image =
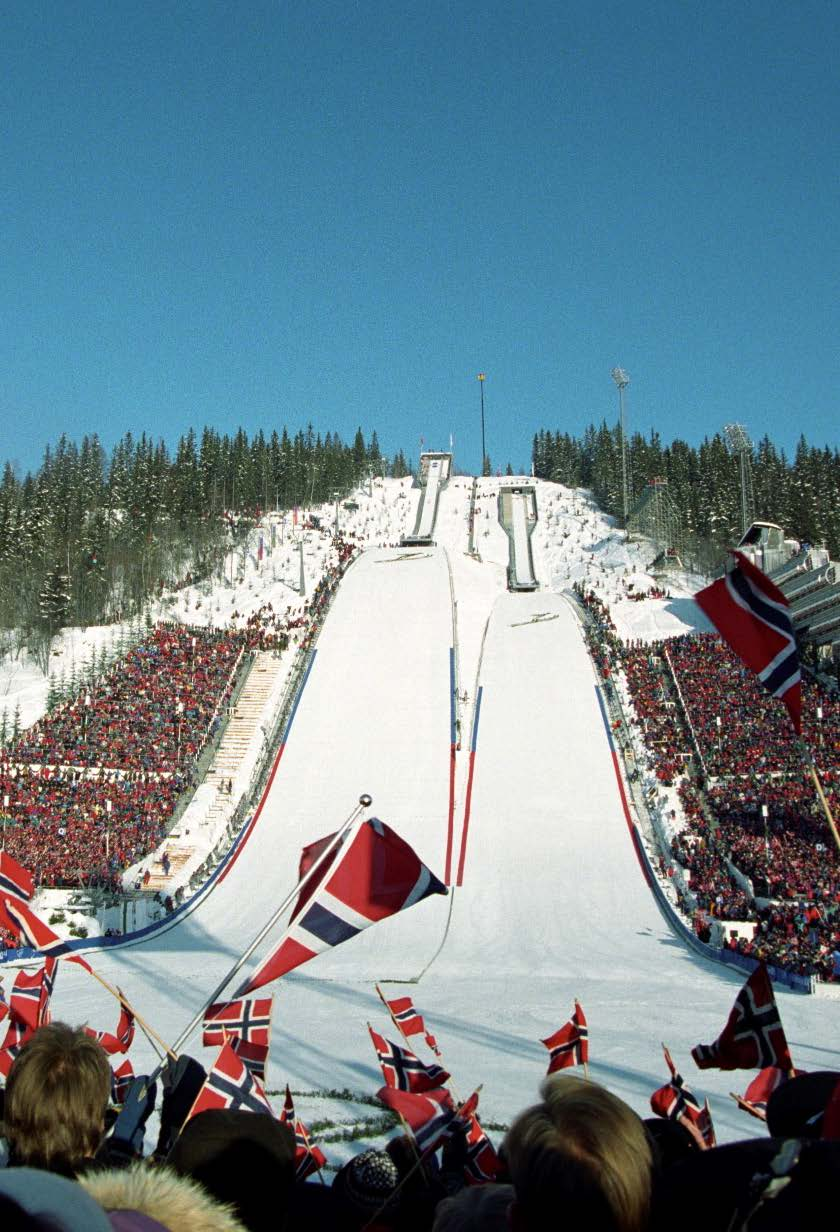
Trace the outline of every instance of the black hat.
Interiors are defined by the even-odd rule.
[[[802,1074],[783,1083],[771,1094],[766,1111],[768,1130],[771,1135],[778,1137],[796,1137],[819,1139],[822,1135],[823,1114],[840,1079],[840,1071],[818,1071]]]
[[[213,1109],[198,1114],[189,1120],[169,1154],[166,1162],[182,1175],[194,1177],[217,1201],[234,1205],[241,1221],[253,1232],[278,1228],[295,1182],[295,1142],[291,1127],[270,1116],[243,1110]]]

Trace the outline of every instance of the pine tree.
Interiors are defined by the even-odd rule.
[[[41,621],[48,631],[50,637],[64,624],[70,604],[69,581],[66,573],[58,563],[49,572],[38,597],[38,604]]]

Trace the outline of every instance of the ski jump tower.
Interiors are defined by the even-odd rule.
[[[498,497],[498,520],[509,539],[509,563],[507,569],[508,589],[512,591],[527,591],[536,590],[538,586],[534,568],[531,539],[537,520],[536,492],[532,485],[514,485],[501,488]]]
[[[452,453],[421,453],[420,458],[420,471],[418,481],[421,491],[415,526],[412,534],[404,536],[401,541],[402,546],[428,546],[434,543],[433,536],[438,508],[440,493],[447,484],[451,474]]]

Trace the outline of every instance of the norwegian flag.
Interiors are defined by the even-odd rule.
[[[261,1085],[252,1075],[243,1061],[236,1053],[230,1043],[225,1043],[218,1056],[186,1119],[188,1120],[202,1112],[211,1109],[226,1109],[250,1111],[261,1114],[274,1115]]]
[[[12,1064],[19,1053],[23,1045],[33,1033],[24,1023],[11,1017],[3,1043],[0,1047],[0,1076],[7,1078]]]
[[[237,990],[236,996],[245,995],[282,976],[320,953],[354,937],[365,928],[405,909],[434,893],[447,894],[447,889],[422,862],[410,846],[389,827],[377,819],[370,819],[362,824],[324,876],[316,879],[316,889],[302,911],[295,915],[284,936],[254,975]]]
[[[213,1003],[206,1012],[203,1025],[203,1046],[219,1045],[225,1042],[226,1038],[235,1037],[247,1042],[268,1047],[270,1036],[273,996],[249,1001],[240,999],[228,1002]]]
[[[391,1000],[386,999],[377,984],[377,991],[388,1009],[394,1023],[406,1039],[415,1034],[425,1034],[426,1030],[422,1016],[416,1010],[410,997],[402,997]]]
[[[132,1065],[130,1060],[126,1059],[118,1068],[111,1071],[111,1104],[120,1105],[124,1102],[135,1076]]]
[[[767,1066],[761,1070],[748,1086],[743,1096],[731,1093],[740,1108],[761,1121],[766,1121],[766,1108],[769,1100],[774,1091],[791,1077],[797,1076],[806,1071],[796,1070],[789,1074],[777,1066]]]
[[[445,1138],[450,1136],[458,1129],[469,1130],[469,1117],[477,1106],[477,1095],[473,1094],[460,1108],[456,1108],[448,1091],[442,1089],[421,1094],[413,1094],[386,1086],[377,1091],[377,1098],[387,1107],[402,1117],[411,1131],[421,1155],[436,1149]]]
[[[651,1095],[650,1104],[653,1112],[664,1119],[681,1120],[686,1116],[695,1122],[700,1115],[702,1110],[699,1102],[694,1094],[685,1084],[681,1074],[677,1070],[668,1049],[663,1044],[663,1051],[671,1076],[670,1081]]]
[[[11,994],[9,1009],[13,1017],[24,1023],[32,1031],[44,1023],[48,1016],[48,1009],[56,974],[57,960],[49,957],[42,968],[31,975],[22,970],[18,972]]]
[[[371,1027],[369,1027],[371,1037],[387,1086],[395,1089],[417,1093],[440,1088],[450,1077],[449,1073],[436,1064],[426,1065],[412,1052],[388,1041]]]
[[[468,1185],[483,1184],[496,1181],[502,1169],[501,1162],[496,1151],[479,1122],[474,1110],[469,1115],[470,1126],[467,1135],[467,1161],[464,1167],[464,1176]]]
[[[18,924],[9,914],[6,908],[6,902],[10,899],[25,903],[30,900],[34,891],[33,876],[5,851],[0,851],[0,926],[14,933],[18,933]]]
[[[11,920],[13,929],[27,945],[45,955],[54,958],[63,957],[82,966],[88,973],[93,971],[84,958],[73,953],[68,943],[62,940],[23,902],[7,897],[2,900],[7,915]]]
[[[797,734],[801,734],[801,679],[796,641],[786,598],[780,589],[742,553],[735,551],[736,568],[695,595],[696,601],[728,645],[757,676],[767,690],[784,703]]]
[[[441,1053],[438,1047],[436,1039],[434,1035],[427,1032],[424,1037],[426,1044],[436,1056],[440,1057]]]
[[[287,1084],[284,1106],[279,1117],[280,1122],[292,1126],[295,1138],[295,1156],[296,1182],[304,1180],[315,1171],[320,1171],[326,1164],[326,1158],[321,1150],[313,1144],[305,1126],[295,1115],[293,1097]]]
[[[553,1035],[540,1041],[551,1052],[547,1073],[551,1074],[568,1067],[587,1063],[589,1055],[588,1028],[584,1013],[579,1003],[575,1000],[575,1008],[571,1019]]]
[[[115,1033],[105,1032],[98,1032],[90,1027],[85,1027],[86,1034],[98,1041],[108,1055],[124,1054],[128,1051],[133,1041],[135,1031],[134,1018],[131,1010],[122,1002],[118,1025]]]
[[[230,1042],[236,1054],[244,1063],[252,1075],[264,1084],[269,1050],[269,1045],[245,1040],[239,1037],[233,1037]]]
[[[704,1149],[710,1149],[716,1146],[716,1136],[713,1124],[710,1105],[707,1097],[704,1102],[704,1106],[695,1122],[695,1126],[700,1135]]]
[[[34,891],[34,881],[32,875],[25,869],[5,851],[0,851],[0,899],[7,897],[27,902],[31,899]]]
[[[723,1070],[777,1066],[790,1073],[792,1063],[784,1030],[775,1001],[771,982],[764,964],[759,964],[739,993],[725,1027],[716,1041],[710,1045],[698,1044],[691,1052],[699,1069],[716,1068]]]

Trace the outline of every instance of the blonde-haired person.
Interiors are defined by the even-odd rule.
[[[56,1022],[38,1029],[22,1048],[10,1069],[6,1085],[2,1127],[9,1149],[9,1165],[30,1167],[72,1176],[95,1155],[104,1134],[106,1112],[110,1091],[111,1072],[107,1056],[98,1042],[86,1035],[83,1029]]]
[[[647,1227],[651,1190],[652,1152],[643,1122],[623,1101],[596,1083],[570,1075],[559,1074],[547,1077],[540,1087],[542,1101],[519,1114],[505,1137],[504,1150],[516,1196],[509,1213],[512,1232],[536,1232],[562,1223],[586,1228],[588,1232],[642,1232]]]

